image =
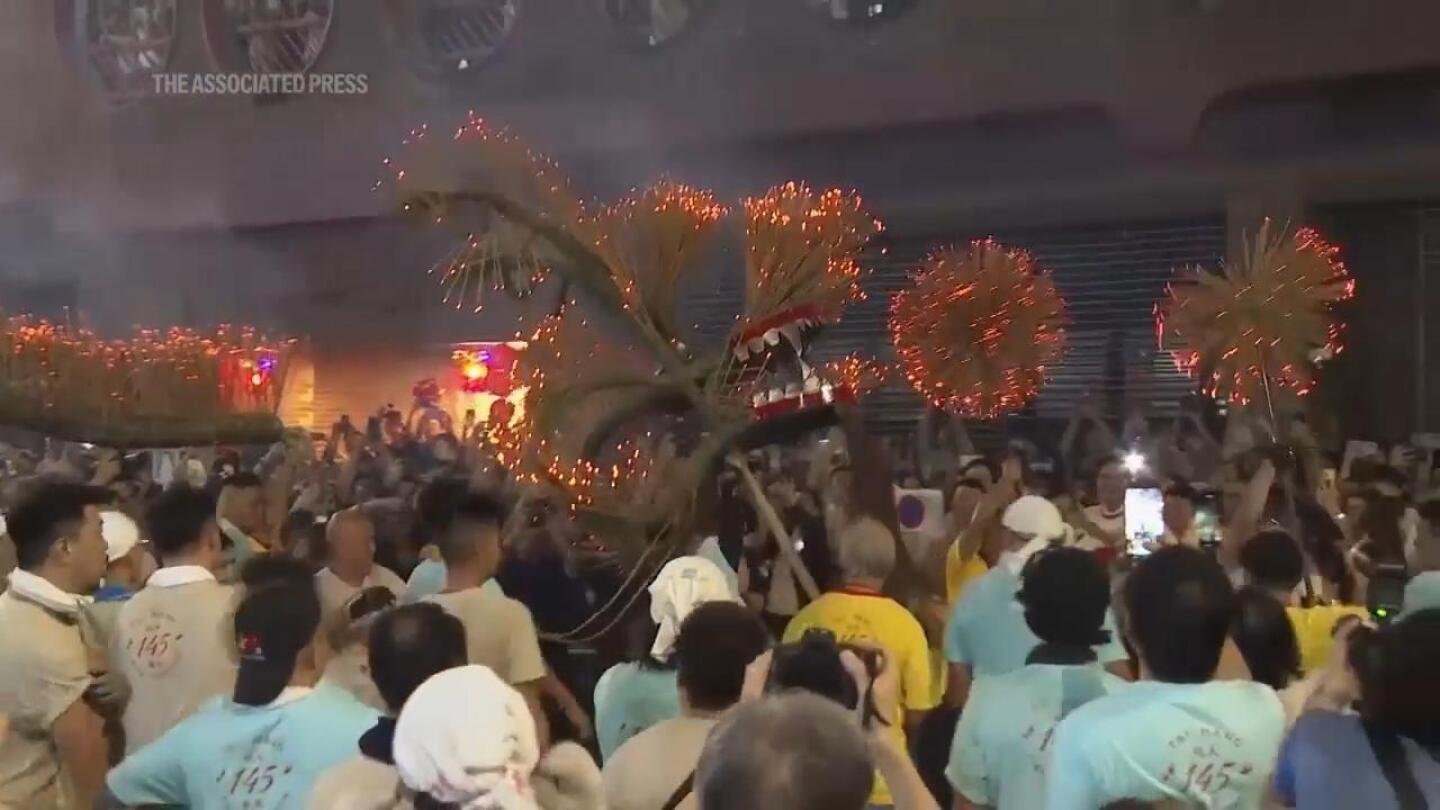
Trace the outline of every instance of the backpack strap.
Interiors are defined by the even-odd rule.
[[[692,770],[671,796],[667,800],[662,806],[661,810],[676,810],[686,797],[693,793],[693,790],[696,773]]]
[[[1363,722],[1362,726],[1381,770],[1395,794],[1399,810],[1429,810],[1429,805],[1411,769],[1400,737],[1393,733],[1383,730],[1368,722]]]

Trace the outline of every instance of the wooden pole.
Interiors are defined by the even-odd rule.
[[[759,483],[742,457],[731,455],[728,462],[736,469],[751,495],[760,518],[774,537],[782,555],[786,558],[806,595],[812,601],[819,597],[820,592],[813,577],[798,554],[775,509],[768,499]]]

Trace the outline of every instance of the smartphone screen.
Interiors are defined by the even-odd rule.
[[[1164,533],[1163,513],[1163,493],[1161,489],[1152,487],[1132,487],[1127,489],[1125,501],[1125,528],[1127,543],[1127,553],[1133,556],[1142,556],[1150,553]]]
[[[1194,525],[1195,533],[1199,539],[1202,547],[1217,545],[1220,541],[1222,529],[1219,514],[1219,507],[1214,495],[1206,495],[1201,503],[1197,504],[1195,511]]]

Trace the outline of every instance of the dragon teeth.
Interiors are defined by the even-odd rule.
[[[801,352],[802,348],[800,325],[793,323],[780,328],[780,333],[791,345],[797,355]]]

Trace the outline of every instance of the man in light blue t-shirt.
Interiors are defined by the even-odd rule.
[[[1088,703],[1065,718],[1056,729],[1046,776],[1046,810],[1093,810],[1125,799],[1147,802],[1174,800],[1189,806],[1247,809],[1260,807],[1284,732],[1284,708],[1272,688],[1249,681],[1212,681],[1225,646],[1235,602],[1231,584],[1218,563],[1201,552],[1184,546],[1159,550],[1139,564],[1125,582],[1124,599],[1130,639],[1140,658],[1142,681]]]
[[[216,699],[111,770],[105,782],[111,801],[122,806],[163,805],[205,809],[243,807],[249,810],[283,810],[304,808],[319,774],[356,753],[359,736],[375,724],[379,714],[343,692],[327,687],[313,688],[319,677],[313,643],[322,618],[318,597],[310,583],[286,582],[254,588],[236,611],[234,626],[240,662],[233,697]]]
[[[1000,529],[1003,552],[995,567],[968,586],[951,611],[944,633],[944,652],[951,669],[951,688],[946,702],[960,706],[973,678],[1009,673],[1026,665],[1026,659],[1040,640],[1026,623],[1022,606],[1015,600],[1020,588],[1020,571],[1029,554],[1065,537],[1066,528],[1058,510],[1048,501],[1037,496],[1025,496],[1012,503],[1003,514]],[[1094,647],[1098,661],[1117,674],[1128,675],[1128,656],[1119,640],[1113,616],[1107,611],[1104,628],[1110,633],[1110,641]]]
[[[444,562],[436,557],[427,555],[412,571],[406,585],[406,591],[401,601],[408,605],[425,601],[427,597],[438,595],[445,590],[447,579],[447,569]],[[480,588],[497,596],[505,596],[503,588],[497,580],[492,576],[483,583]]]
[[[651,661],[621,662],[607,669],[596,684],[594,695],[596,735],[602,762],[631,737],[659,723],[680,715],[676,669]]]
[[[1106,672],[1099,664],[1093,647],[1111,640],[1103,627],[1110,598],[1109,578],[1099,560],[1089,551],[1071,548],[1042,552],[1027,565],[1019,598],[1026,624],[1042,641],[1028,656],[1026,665],[1008,674],[978,678],[955,733],[945,776],[957,792],[969,805],[1004,810],[1028,810],[1044,806],[1045,764],[1055,727],[1065,716],[1087,702],[1124,687],[1126,682]]]

